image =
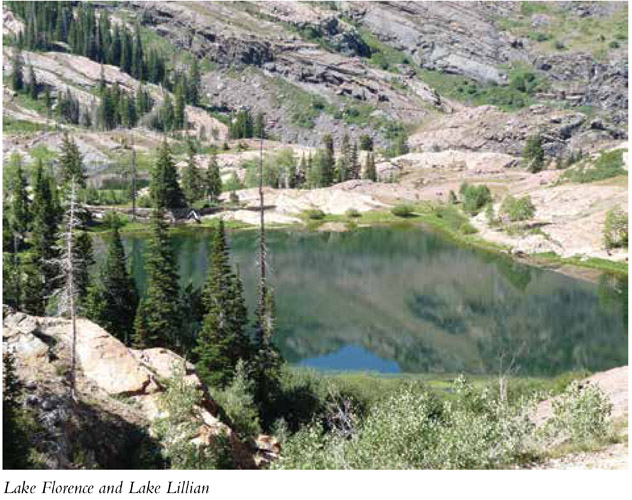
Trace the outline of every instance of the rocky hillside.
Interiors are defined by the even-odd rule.
[[[35,445],[41,464],[47,468],[149,468],[158,465],[147,461],[156,458],[156,450],[159,445],[149,431],[150,424],[165,414],[160,402],[166,384],[177,366],[186,366],[185,381],[203,390],[204,396],[197,406],[199,428],[195,442],[210,443],[220,435],[228,436],[233,461],[241,468],[254,468],[261,462],[264,451],[258,449],[255,443],[242,442],[227,424],[220,420],[217,405],[200,382],[191,365],[169,350],[160,348],[141,350],[130,349],[97,325],[85,319],[79,319],[77,348],[78,366],[78,400],[75,404],[69,397],[68,376],[70,349],[70,321],[62,318],[40,318],[13,311],[6,307],[3,311],[3,350],[13,353],[18,377],[26,392],[25,403],[35,414],[39,429]]]
[[[485,236],[523,252],[613,257],[601,243],[605,214],[614,207],[627,207],[627,182],[621,175],[595,183],[575,182],[562,170],[581,154],[590,169],[603,152],[623,147],[623,169],[627,164],[627,4],[623,2],[258,2],[130,2],[94,2],[98,13],[108,13],[111,24],[138,30],[146,51],[159,51],[169,61],[170,69],[186,73],[195,57],[201,70],[200,103],[186,106],[187,133],[200,138],[199,166],[208,168],[211,148],[219,148],[218,161],[224,181],[247,179],[247,168],[258,155],[258,140],[230,140],[229,129],[236,112],[245,108],[268,117],[268,138],[263,147],[271,154],[290,150],[297,162],[321,145],[324,134],[332,134],[337,155],[345,133],[358,142],[364,133],[373,139],[379,180],[388,182],[355,181],[317,190],[286,190],[270,195],[277,208],[271,220],[291,224],[304,209],[315,208],[338,215],[351,208],[361,211],[381,209],[400,202],[446,201],[450,190],[457,191],[461,182],[488,183],[499,209],[504,195],[530,195],[536,207],[536,227],[526,238],[497,233],[481,218],[474,224]],[[132,129],[119,127],[106,132],[93,125],[71,124],[57,117],[55,101],[49,117],[41,99],[34,101],[4,85],[4,158],[19,150],[28,164],[34,157],[55,161],[63,132],[71,130],[82,153],[93,187],[119,174],[129,162],[129,143],[133,138],[141,177],[147,177],[163,134],[149,128],[145,119]],[[37,81],[58,96],[70,89],[84,114],[93,115],[100,101],[98,83],[132,93],[141,83],[120,68],[71,53],[62,42],[50,50],[21,52],[25,65],[32,66]],[[546,170],[533,175],[525,170],[521,159],[526,141],[537,134],[541,138]],[[7,8],[3,12],[3,34],[9,39],[24,31],[24,22]],[[160,84],[144,84],[157,109],[167,99],[177,97]],[[184,164],[186,146],[178,133],[170,137],[180,167]],[[5,82],[11,73],[14,47],[5,45],[3,63]],[[402,156],[392,145],[406,137],[410,152]],[[248,223],[257,222],[250,211],[229,215]],[[248,204],[253,194],[243,190],[237,195]],[[628,253],[619,251],[614,257],[623,261]]]

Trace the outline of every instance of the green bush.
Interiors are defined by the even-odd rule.
[[[432,393],[412,385],[405,386],[394,394],[371,408],[350,439],[325,430],[321,424],[315,424],[304,428],[285,442],[281,458],[274,467],[292,469],[316,468],[329,469],[419,469],[494,468],[518,461],[531,450],[532,442],[529,438],[534,427],[527,418],[528,404],[510,406],[499,402],[487,391],[477,392],[461,378],[454,385],[451,398],[441,401]]]
[[[461,187],[460,192],[463,198],[463,208],[465,212],[474,215],[478,213],[484,206],[492,201],[491,193],[486,185],[471,186],[464,182]]]
[[[244,362],[240,359],[236,366],[235,375],[230,385],[224,389],[214,392],[213,396],[227,417],[233,430],[235,430],[240,437],[244,439],[254,438],[261,433],[261,427],[259,421],[258,411],[254,401],[252,383],[249,379]]]
[[[391,209],[391,213],[396,216],[405,218],[414,215],[414,207],[410,205],[406,204],[398,204]]]
[[[623,150],[619,149],[613,151],[603,152],[592,165],[584,161],[564,172],[562,179],[567,180],[572,182],[585,183],[598,181],[622,175],[627,175],[627,171],[623,167]]]
[[[543,169],[545,156],[540,135],[535,135],[527,138],[522,154],[524,162],[524,166],[532,173],[537,173]]]
[[[604,230],[604,244],[607,249],[624,247],[628,247],[628,214],[619,208],[614,208],[607,213],[606,216]]]
[[[361,215],[359,211],[353,208],[349,208],[345,213],[345,215],[349,218],[357,218],[361,217]]]
[[[326,215],[322,210],[318,209],[311,209],[304,212],[307,217],[311,220],[320,220],[324,219]]]
[[[553,416],[547,423],[548,430],[559,436],[567,436],[572,443],[582,443],[607,438],[612,432],[611,424],[608,418],[611,412],[612,406],[604,392],[598,386],[591,384],[581,384],[573,381],[558,399],[553,399]]]
[[[151,206],[151,200],[149,196],[144,195],[140,197],[137,200],[138,207],[143,208],[150,208]]]
[[[500,214],[507,217],[511,222],[524,221],[532,218],[535,214],[535,208],[529,195],[526,195],[520,198],[516,198],[509,194],[504,200],[500,208]]]
[[[474,234],[478,232],[478,230],[468,222],[463,222],[459,229],[462,234],[467,235]]]
[[[232,460],[229,439],[225,433],[215,436],[211,444],[205,445],[199,445],[192,442],[197,435],[202,422],[198,406],[202,400],[203,394],[199,389],[186,380],[184,366],[174,366],[174,372],[172,378],[168,381],[166,391],[161,395],[160,407],[165,416],[155,420],[152,424],[152,432],[162,444],[161,454],[172,469],[220,469],[233,468],[234,464]]]

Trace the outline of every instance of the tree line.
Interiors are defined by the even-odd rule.
[[[90,272],[95,262],[89,233],[90,215],[82,206],[80,192],[86,188],[82,157],[74,140],[65,134],[57,174],[37,159],[29,186],[20,154],[13,154],[10,167],[11,182],[4,194],[4,303],[27,313],[40,316],[58,311],[73,317],[84,314],[127,345],[139,348],[162,347],[169,348],[193,361],[202,380],[209,385],[221,388],[231,383],[238,363],[246,367],[258,403],[262,408],[273,394],[280,375],[281,359],[271,340],[274,333],[274,303],[271,288],[260,285],[260,305],[251,326],[239,271],[232,266],[225,228],[221,219],[213,232],[208,276],[202,289],[180,288],[177,263],[166,223],[166,210],[186,203],[168,143],[163,141],[152,175],[150,186],[152,209],[148,249],[143,262],[148,278],[146,292],[141,296],[130,272],[120,232],[121,221],[115,216],[109,218],[110,229],[105,259],[96,273]],[[194,151],[190,148],[190,161],[194,164]]]

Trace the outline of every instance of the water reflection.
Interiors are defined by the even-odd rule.
[[[330,369],[362,369],[379,371],[496,373],[501,360],[512,360],[521,374],[550,375],[576,369],[601,370],[627,363],[627,281],[604,278],[597,285],[552,272],[521,265],[508,259],[455,246],[436,235],[414,228],[374,228],[345,233],[270,232],[269,243],[277,305],[278,331],[276,341],[286,359],[294,363]],[[197,231],[173,237],[183,284],[201,285],[206,277],[210,231]],[[234,260],[240,266],[250,309],[255,305],[256,275],[256,233],[244,231],[229,234]],[[147,241],[137,237],[126,237],[125,244],[132,257],[134,275],[141,290],[146,285],[141,256]]]

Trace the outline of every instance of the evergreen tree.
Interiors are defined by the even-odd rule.
[[[56,201],[55,184],[44,172],[42,161],[38,159],[34,176],[32,211],[33,224],[32,228],[30,261],[25,270],[27,276],[25,288],[25,297],[28,303],[25,307],[25,311],[37,315],[43,315],[45,311],[45,305],[47,297],[52,291],[54,279],[56,275],[56,267],[53,262],[57,255],[56,243],[59,220],[59,208]]]
[[[138,80],[142,82],[145,78],[144,61],[142,44],[140,32],[140,28],[138,24],[136,24],[135,29],[134,40],[132,50],[132,55],[131,74]]]
[[[86,179],[83,166],[82,156],[74,140],[66,132],[63,136],[60,159],[59,160],[61,169],[61,173],[63,181],[66,185],[73,177],[78,184],[79,187],[86,188]]]
[[[151,236],[145,264],[147,276],[147,290],[145,296],[142,300],[136,318],[134,343],[138,348],[161,347],[169,348],[178,352],[182,346],[180,335],[183,325],[182,309],[178,279],[177,264],[175,256],[170,244],[164,210],[157,208],[152,211],[151,222]]]
[[[197,58],[194,56],[190,69],[188,81],[188,101],[191,105],[196,106],[200,103],[201,83],[201,77],[200,70]]]
[[[29,450],[28,443],[29,436],[25,432],[21,416],[21,406],[22,390],[16,374],[15,361],[12,353],[3,349],[3,464],[3,469],[26,469],[30,464],[28,454]]]
[[[175,126],[176,124],[175,114],[173,104],[169,93],[166,93],[163,103],[159,111],[159,121],[160,129],[166,132],[168,132],[176,128]]]
[[[173,128],[177,130],[185,129],[186,125],[186,113],[185,88],[182,82],[177,85],[175,95],[174,120],[174,124]]]
[[[183,171],[182,180],[182,187],[185,198],[189,206],[193,205],[193,203],[201,198],[204,194],[204,188],[200,171],[195,160],[195,149],[192,141],[188,141],[188,150],[187,165]]]
[[[183,193],[178,182],[178,174],[171,153],[168,143],[165,139],[159,149],[157,163],[152,170],[150,184],[150,194],[153,208],[160,209],[182,208],[186,206]]]
[[[75,272],[75,286],[78,300],[77,307],[82,308],[85,302],[90,284],[90,267],[95,263],[92,244],[90,236],[85,230],[81,229],[73,233],[73,248],[77,265]],[[80,212],[80,208],[76,208]]]
[[[29,200],[27,192],[27,185],[22,166],[22,156],[18,153],[13,153],[10,158],[9,167],[12,171],[13,175],[12,181],[10,187],[10,205],[9,209],[10,215],[9,222],[12,230],[16,235],[18,244],[16,249],[20,248],[27,232],[30,226],[30,217]]]
[[[263,307],[259,313],[257,325],[255,327],[255,347],[256,351],[253,362],[254,371],[255,398],[258,403],[262,414],[268,413],[267,409],[278,393],[280,386],[281,371],[283,363],[283,359],[272,341],[275,331],[275,312],[273,292],[268,289],[264,292]]]
[[[266,133],[265,114],[261,112],[256,115],[253,131],[253,136],[257,138],[266,138]]]
[[[133,332],[134,324],[139,298],[134,282],[127,269],[125,254],[118,227],[118,223],[114,220],[111,237],[108,243],[107,254],[99,273],[100,283],[91,287],[87,302],[87,316],[128,346],[130,342],[130,337]]]
[[[241,359],[246,360],[249,354],[249,342],[245,332],[247,321],[247,315],[241,282],[233,273],[230,266],[228,249],[223,221],[220,220],[214,235],[210,259],[209,274],[202,293],[202,302],[206,312],[194,351],[197,356],[196,369],[201,379],[211,386],[223,387],[230,383],[233,377],[237,363]]]
[[[32,64],[29,64],[28,69],[29,78],[28,85],[28,91],[29,95],[33,100],[37,100],[39,93],[39,85],[37,81],[36,76]]]
[[[3,266],[2,271],[3,279],[2,296],[3,304],[7,305],[17,310],[22,310],[22,274],[20,253],[14,251],[10,253],[3,253]]]
[[[319,187],[327,187],[332,185],[334,174],[334,151],[333,140],[330,134],[326,134],[323,138],[324,149],[319,157],[320,167],[320,172]]]
[[[217,154],[213,151],[210,157],[206,175],[206,189],[211,203],[216,202],[219,198],[222,192],[222,181],[219,168],[217,161]]]
[[[364,173],[364,178],[376,182],[377,180],[377,175],[374,157],[372,152],[368,152],[366,158]]]
[[[360,165],[358,156],[358,152],[357,143],[354,142],[350,149],[349,158],[349,179],[360,179]]]
[[[523,151],[524,162],[527,169],[532,173],[536,173],[542,170],[544,166],[545,153],[542,144],[542,140],[540,135],[535,135],[527,138]]]
[[[15,92],[19,92],[23,90],[24,86],[23,67],[23,63],[21,49],[17,46],[13,51],[12,64],[11,83],[11,87]]]

